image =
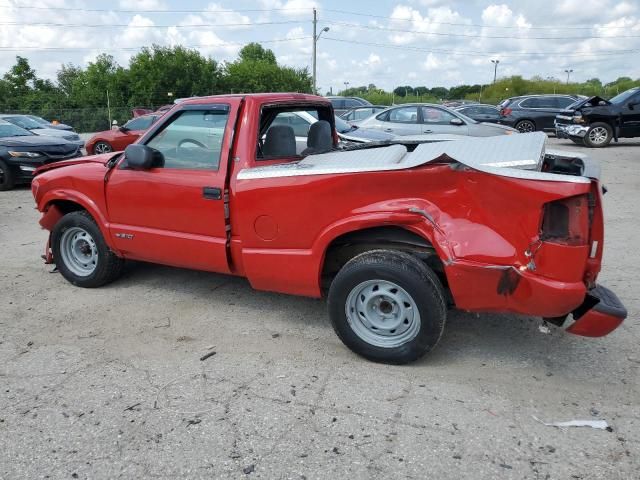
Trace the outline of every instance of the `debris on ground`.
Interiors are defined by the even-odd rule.
[[[577,427],[592,427],[590,428],[612,431],[605,420],[573,420],[561,422],[554,422],[548,423],[541,420],[532,415],[533,419],[546,426],[551,426],[560,428]]]
[[[200,356],[200,361],[204,361],[213,356],[216,355],[217,352],[215,351],[211,351],[205,354],[201,357]]]

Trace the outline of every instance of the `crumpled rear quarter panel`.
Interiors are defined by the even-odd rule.
[[[566,313],[583,301],[585,288],[582,278],[588,253],[586,247],[563,249],[541,246],[536,257],[538,267],[535,272],[524,272],[529,261],[524,252],[537,240],[544,204],[557,199],[587,193],[590,184],[518,179],[488,174],[466,168],[454,168],[449,164],[431,164],[414,169],[350,174],[251,179],[235,181],[231,203],[234,246],[241,255],[245,273],[255,288],[298,294],[319,296],[322,262],[325,250],[332,240],[343,233],[373,226],[396,225],[418,233],[431,241],[444,265],[448,282],[457,307],[471,310],[501,310],[548,316]],[[264,234],[264,224],[270,225],[268,239]],[[432,218],[433,223],[420,214],[420,209]],[[505,279],[505,271],[515,272]]]

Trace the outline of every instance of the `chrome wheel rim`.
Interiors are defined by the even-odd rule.
[[[522,122],[519,124],[517,129],[522,133],[529,133],[534,131],[534,126],[531,122],[525,121],[526,122]]]
[[[111,148],[108,144],[101,142],[95,145],[94,149],[97,155],[98,154],[107,153],[111,152]]]
[[[354,287],[348,296],[345,306],[346,316],[349,324],[354,333],[361,339],[367,343],[378,347],[389,348],[399,347],[415,338],[420,330],[421,320],[417,305],[411,296],[400,286],[390,281],[384,280],[368,280]]]
[[[603,127],[598,126],[590,130],[589,135],[589,140],[594,144],[601,144],[605,142],[608,136],[608,131]]]
[[[71,227],[62,234],[60,242],[60,252],[64,265],[74,274],[81,277],[85,277],[91,275],[97,267],[98,261],[98,250],[94,239],[87,231],[79,227]]]

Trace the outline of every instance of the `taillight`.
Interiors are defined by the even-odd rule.
[[[504,107],[506,108],[501,109],[500,113],[502,117],[503,116],[507,116],[511,114],[512,113],[512,109],[508,108]]]
[[[587,195],[581,195],[547,203],[544,207],[540,238],[543,241],[568,245],[586,245],[589,241],[589,204]]]

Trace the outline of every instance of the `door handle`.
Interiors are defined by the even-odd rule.
[[[431,130],[424,130],[423,133],[433,133],[433,131]]]
[[[203,196],[205,199],[220,200],[222,197],[222,192],[220,188],[214,187],[203,187]]]
[[[385,128],[384,131],[388,132],[392,132],[394,130],[391,128]]]

